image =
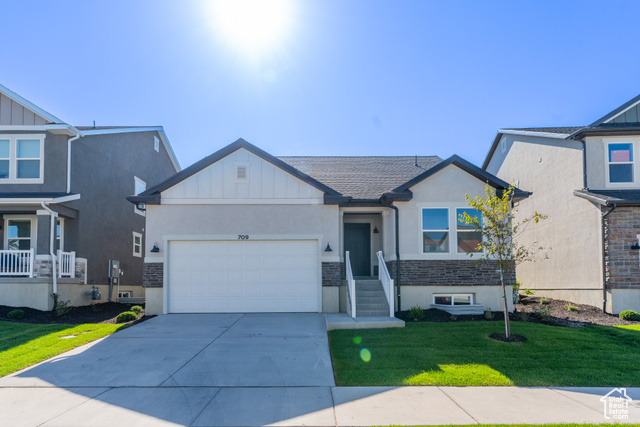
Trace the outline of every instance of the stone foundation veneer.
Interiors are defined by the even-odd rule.
[[[142,286],[146,288],[163,288],[163,271],[164,263],[160,262],[156,263],[143,263],[143,282]]]
[[[406,286],[500,286],[500,277],[495,263],[490,261],[483,261],[477,264],[475,260],[400,260],[400,285]],[[396,261],[388,261],[387,266],[392,279],[396,280]],[[505,285],[510,286],[515,285],[515,272],[508,272],[505,276]]]
[[[640,207],[618,207],[605,218],[605,265],[607,288],[612,289],[640,289],[640,251],[631,249],[631,245],[637,240],[640,233]],[[605,213],[611,208],[607,208]]]
[[[342,267],[342,263],[338,262],[322,262],[322,286],[340,286],[342,283],[342,272],[341,274]]]

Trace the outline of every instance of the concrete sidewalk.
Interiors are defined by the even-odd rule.
[[[122,387],[106,388],[68,387],[41,387],[0,387],[0,424],[14,426],[103,426],[126,425],[250,426],[273,425],[296,426],[362,426],[398,424],[402,425],[552,423],[603,423],[618,421],[604,417],[604,403],[599,400],[609,392],[610,388],[530,388],[508,387],[219,387]],[[628,418],[618,422],[640,423],[640,388],[627,388],[627,395],[633,399],[628,408]]]

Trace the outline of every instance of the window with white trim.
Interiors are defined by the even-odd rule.
[[[121,291],[119,292],[118,293],[118,298],[131,298],[132,296],[132,292],[130,291]]]
[[[45,135],[40,135],[31,134],[27,135],[0,135],[0,183],[43,183],[43,172],[44,143]]]
[[[476,230],[476,226],[471,223],[467,224],[465,223],[463,214],[465,213],[470,217],[478,220],[481,227],[482,223],[482,216],[478,210],[471,208],[457,208],[456,211],[457,224],[456,228],[457,242],[457,253],[475,253],[482,252],[480,246],[482,243],[482,232]]]
[[[608,182],[613,184],[620,183],[634,183],[634,145],[632,142],[616,143],[607,143],[607,159]]]
[[[146,182],[142,180],[137,177],[134,177],[134,194],[137,195],[145,191],[146,189]],[[134,204],[134,212],[138,214],[143,216],[145,215],[145,211],[140,209],[138,209],[138,204]]]
[[[54,249],[64,251],[64,220],[63,218],[59,218],[57,219],[56,230],[56,240],[55,244],[56,248]]]
[[[4,249],[13,250],[28,250],[32,248],[35,248],[37,228],[37,217],[34,215],[4,215]]]
[[[436,305],[454,306],[461,305],[473,305],[473,294],[433,294],[433,304]]]
[[[423,248],[423,253],[449,253],[449,208],[422,208],[422,226]]]
[[[159,138],[156,136],[154,136],[154,150],[157,152],[159,152],[160,142]]]
[[[141,257],[142,255],[142,235],[141,233],[133,232],[133,256],[137,257]]]

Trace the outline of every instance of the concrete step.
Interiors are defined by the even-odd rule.
[[[389,311],[387,310],[358,310],[357,308],[357,317],[388,317],[389,315]]]
[[[375,296],[367,297],[358,295],[356,299],[357,304],[364,303],[386,304],[387,304],[387,301],[385,297],[381,296]]]
[[[387,304],[364,303],[360,304],[356,303],[356,309],[359,310],[383,310],[388,311],[389,308]]]
[[[383,291],[377,290],[357,290],[356,293],[356,297],[358,298],[362,296],[365,297],[369,297],[380,296],[384,298],[386,298],[386,297]]]

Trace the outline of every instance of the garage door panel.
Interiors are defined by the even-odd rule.
[[[170,312],[297,312],[303,311],[318,312],[320,304],[319,258],[317,241],[170,241],[168,287]]]

